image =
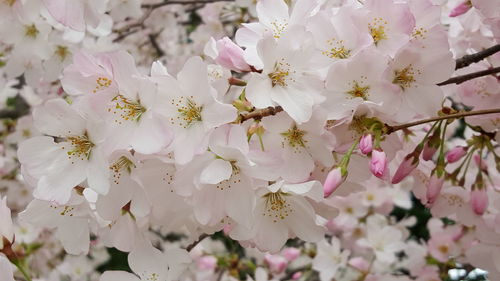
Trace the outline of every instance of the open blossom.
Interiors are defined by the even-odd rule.
[[[107,193],[109,186],[108,178],[109,172],[107,161],[99,145],[104,139],[104,134],[101,130],[102,126],[99,122],[82,117],[75,109],[62,99],[52,99],[34,110],[35,125],[39,131],[48,135],[31,138],[23,142],[19,147],[18,156],[28,177],[33,179],[33,184],[36,188],[35,196],[40,199],[52,201],[63,204],[69,200],[72,189],[86,180],[88,187],[101,194]]]

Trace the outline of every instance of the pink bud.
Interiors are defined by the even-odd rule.
[[[426,199],[427,197],[428,204],[433,204],[439,195],[444,182],[444,176],[443,174],[440,178],[437,174],[438,173],[433,173],[429,181],[427,188]]]
[[[204,270],[212,270],[216,268],[217,264],[217,258],[213,256],[209,255],[205,256],[203,256],[198,259],[197,259],[196,263],[198,268]]]
[[[287,266],[287,260],[283,257],[279,255],[276,255],[266,254],[264,259],[266,263],[269,267],[270,271],[276,274],[282,273],[286,268]]]
[[[392,184],[396,184],[400,182],[410,174],[418,165],[418,159],[414,159],[416,158],[411,154],[408,154],[398,168],[394,175],[392,179]]]
[[[353,257],[355,258],[351,258],[348,262],[349,265],[362,272],[368,272],[370,264],[364,258],[360,257]]]
[[[231,70],[239,72],[250,71],[251,69],[249,65],[246,62],[244,58],[244,51],[237,45],[231,41],[228,37],[224,37],[216,42],[216,47],[219,55],[215,58],[215,62],[222,66]]]
[[[446,159],[448,163],[452,163],[456,162],[466,155],[467,151],[467,148],[462,146],[457,146],[452,149],[448,151],[446,155]]]
[[[302,276],[302,272],[300,271],[296,272],[292,275],[292,280],[297,280]]]
[[[369,154],[371,151],[372,153],[373,142],[371,133],[366,135],[362,136],[359,144],[359,148],[363,154]]]
[[[290,247],[291,248],[286,248],[282,250],[281,254],[290,262],[294,260],[300,255],[300,251],[299,249]]]
[[[483,215],[486,210],[487,210],[488,206],[488,196],[485,188],[479,189],[475,188],[477,189],[472,190],[471,193],[471,205],[474,212],[478,215]]]
[[[471,7],[472,6],[468,3],[471,1],[464,1],[453,9],[452,10],[449,15],[451,17],[456,17],[461,15],[467,12]]]
[[[437,147],[435,147],[429,144],[429,142],[426,142],[423,149],[422,156],[423,160],[427,161],[432,159],[433,156],[437,150]]]
[[[328,198],[344,181],[346,177],[342,177],[341,167],[336,167],[329,172],[323,186],[324,196],[324,198]]]
[[[380,150],[376,149],[372,151],[372,152],[370,164],[370,170],[372,174],[379,178],[384,179],[387,175],[387,158],[385,152],[384,152]]]

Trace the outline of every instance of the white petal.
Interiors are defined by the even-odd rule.
[[[99,280],[102,281],[140,281],[140,279],[134,275],[130,273],[122,271],[105,271],[101,276]]]
[[[202,172],[200,176],[200,183],[205,184],[216,184],[220,182],[230,178],[232,173],[232,167],[230,163],[221,159],[216,159],[208,165]]]

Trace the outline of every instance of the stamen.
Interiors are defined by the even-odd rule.
[[[302,139],[306,134],[306,132],[302,130],[298,129],[296,125],[294,125],[294,126],[285,132],[281,133],[284,139],[283,146],[285,145],[285,142],[291,147],[295,149],[295,152],[299,152],[301,147],[306,147],[307,140]]]
[[[122,95],[118,95],[111,100],[115,104],[113,108],[108,108],[108,112],[112,112],[114,114],[119,114],[120,118],[126,121],[139,121],[142,115],[147,110],[138,102],[132,101]],[[115,120],[116,123],[122,124],[121,120]]]
[[[295,73],[295,71],[290,72],[290,64],[288,63],[282,58],[281,60],[275,63],[274,72],[268,74],[268,77],[271,79],[272,87],[279,86],[283,87],[288,86],[288,82],[291,81],[296,81],[288,76],[292,73]]]
[[[39,33],[39,31],[34,24],[30,24],[32,25],[25,25],[25,36],[28,37],[32,38],[36,38]]]
[[[202,115],[201,115],[203,108],[202,106],[198,106],[194,100],[194,96],[186,97],[180,96],[178,100],[172,99],[171,104],[176,107],[179,114],[176,118],[172,117],[170,120],[173,126],[176,122],[180,127],[186,128],[191,125],[197,122],[202,122]]]
[[[293,211],[291,204],[287,202],[285,197],[289,195],[280,191],[279,191],[274,193],[268,193],[263,196],[266,200],[264,213],[262,215],[268,217],[272,219],[274,223],[278,222],[279,220],[283,220],[290,215]]]
[[[66,142],[69,142],[73,149],[68,151],[67,152],[68,158],[71,160],[73,165],[75,159],[85,160],[86,159],[88,160],[90,157],[92,149],[95,145],[90,141],[87,134],[85,133],[84,135],[80,136],[71,136],[66,138]],[[63,145],[62,150],[66,149]]]
[[[408,88],[410,88],[415,81],[416,81],[414,77],[415,73],[415,71],[412,66],[411,63],[410,65],[401,70],[395,70],[394,74],[394,78],[392,82],[393,83],[399,85],[400,87],[403,91]],[[420,74],[420,70],[417,70],[416,74]]]
[[[369,31],[374,41],[375,46],[376,45],[382,40],[387,39],[387,33],[386,35],[387,29],[387,24],[389,23],[381,18],[374,18],[373,22],[368,24]]]
[[[129,159],[125,156],[121,156],[114,164],[109,167],[114,173],[113,176],[113,181],[117,184],[119,184],[119,181],[122,175],[122,171],[126,171],[130,174],[132,170],[132,168],[135,168],[135,164]]]

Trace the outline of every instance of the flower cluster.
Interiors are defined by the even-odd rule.
[[[168,1],[114,0],[99,1],[13,0],[0,2],[2,64],[0,93],[6,98],[2,108],[31,107],[31,115],[7,112],[14,119],[2,125],[1,175],[5,185],[0,204],[0,280],[13,280],[13,274],[49,281],[67,277],[76,280],[270,280],[446,280],[449,270],[487,269],[490,280],[500,279],[499,246],[500,192],[500,93],[499,70],[500,8],[493,0],[454,1],[422,0],[367,0],[363,1],[279,0],[240,1],[230,4],[196,1],[174,6]],[[129,271],[98,271],[108,260],[107,247],[128,253]],[[415,215],[412,210],[430,210],[424,215]],[[417,234],[415,227],[423,227],[428,233]]]

